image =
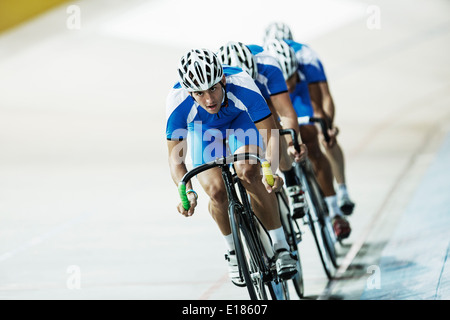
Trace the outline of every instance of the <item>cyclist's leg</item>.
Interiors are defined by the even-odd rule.
[[[281,222],[279,216],[276,195],[273,193],[269,194],[262,182],[262,178],[260,165],[253,160],[248,160],[244,161],[239,161],[235,163],[236,173],[241,180],[243,185],[252,199],[252,206],[256,214],[263,224],[268,230],[276,229],[281,227]],[[254,124],[251,120],[246,112],[242,112],[230,125],[228,132],[228,144],[230,152],[235,154],[248,152],[263,155],[264,143],[262,137]]]
[[[337,140],[332,147],[325,146],[324,139],[323,135],[321,133],[321,144],[324,150],[324,152],[329,160],[331,165],[333,174],[338,184],[345,184],[345,179],[344,156],[342,150]],[[323,110],[329,119],[335,119],[335,108],[333,99],[331,95],[327,81],[321,81],[316,84],[321,94],[327,102],[323,104]]]
[[[297,272],[296,268],[297,264],[296,258],[290,252],[290,248],[287,242],[284,230],[281,224],[276,195],[275,193],[268,193],[263,183],[259,165],[244,163],[241,162],[235,166],[239,177],[251,198],[252,208],[267,230],[272,240],[274,250],[277,254],[276,266],[278,275],[284,279],[289,279],[294,276]],[[238,149],[235,153],[248,152],[254,153],[260,151],[259,147],[252,145],[248,145]]]
[[[292,167],[293,160],[288,153],[288,144],[286,140],[287,136],[287,135],[280,136],[280,159],[279,168],[284,177],[284,181],[289,197],[289,201],[295,218],[300,218],[304,216],[304,203],[303,192],[301,188],[300,183],[297,179],[295,170],[293,166]],[[282,129],[280,122],[276,121],[277,128]]]
[[[354,204],[350,197],[348,193],[346,182],[345,169],[345,161],[343,152],[341,147],[337,141],[332,147],[325,147],[323,148],[331,166],[333,174],[337,184],[337,193],[338,203],[340,207],[344,214],[351,214],[354,208]]]
[[[329,160],[322,151],[319,144],[318,131],[314,125],[302,125],[300,128],[302,138],[308,149],[308,156],[311,161],[318,182],[321,188],[325,198],[329,212],[329,215],[332,220],[336,235],[339,238],[344,238],[349,236],[351,229],[348,221],[344,218],[341,210],[338,205],[336,194],[333,183],[333,176],[331,166]]]
[[[208,209],[223,236],[228,248],[225,258],[228,263],[228,269],[230,278],[233,283],[239,286],[245,285],[245,281],[241,278],[237,261],[233,237],[231,231],[228,213],[228,203],[227,194],[222,177],[221,169],[217,168],[213,168],[197,175],[197,179],[209,198]],[[224,148],[224,144],[222,138],[218,132],[217,139],[211,139],[208,132],[198,129],[190,131],[190,142],[191,156],[193,161],[193,165],[196,166],[214,159],[215,157],[219,157],[225,155]]]
[[[224,236],[231,234],[228,216],[228,202],[227,195],[220,168],[213,168],[197,175],[198,181],[210,199],[208,208],[211,215],[218,225],[221,232]],[[194,167],[213,160],[226,154],[224,146],[224,136],[220,130],[211,130],[204,126],[198,125],[191,128],[189,132],[189,140],[192,160]]]
[[[311,161],[315,173],[319,184],[325,196],[326,197],[335,195],[332,171],[330,163],[323,153],[320,147],[318,137],[318,131],[315,125],[300,125],[300,131],[303,142],[307,145],[308,151],[308,156]]]
[[[208,210],[213,218],[217,224],[221,232],[225,236],[231,234],[230,225],[228,215],[228,203],[227,194],[224,183],[222,179],[221,172],[221,168],[213,168],[197,175],[197,179],[209,198]]]
[[[285,278],[290,278],[297,272],[296,267],[296,260],[289,254],[289,248],[281,222],[275,193],[268,193],[263,183],[260,165],[249,160],[245,161],[240,161],[235,163],[236,172],[250,196],[253,210],[269,233],[272,240],[274,249],[277,253],[277,271],[280,277]],[[232,128],[237,130],[230,130],[228,138],[230,149],[232,153],[241,153],[246,152],[262,154],[264,144],[262,138],[253,122],[249,118],[247,113],[242,113],[232,124]]]
[[[229,276],[232,282],[237,286],[241,286],[245,285],[245,281],[241,277],[237,260],[232,232],[231,230],[228,212],[228,201],[225,186],[221,174],[221,170],[218,168],[214,168],[197,175],[197,178],[203,188],[210,199],[208,206],[208,210],[218,226],[220,231],[224,237],[228,251],[225,255],[225,259],[227,260]]]
[[[345,163],[344,154],[338,141],[336,140],[335,144],[330,148],[326,146],[324,148],[324,152],[329,160],[332,168],[332,171],[338,186],[337,190],[338,202],[340,207],[344,214],[351,214],[354,207],[353,201],[351,201],[347,191],[345,175]],[[326,101],[323,106],[325,114],[331,119],[335,119],[335,107],[333,99],[331,95],[327,81],[319,81],[317,84],[324,100]]]
[[[325,196],[334,196],[335,192],[333,182],[333,177],[330,164],[321,149],[318,137],[318,131],[314,124],[300,125],[300,133],[302,141],[306,144],[308,151],[308,157],[312,164],[318,182]],[[299,83],[291,97],[292,103],[298,117],[311,117],[315,114],[312,106],[307,85]]]
[[[261,170],[259,164],[252,164],[247,161],[241,161],[234,164],[238,175],[252,200],[252,206],[256,214],[263,224],[268,230],[276,229],[281,227],[281,222],[279,217],[276,197],[275,193],[268,193],[262,181]],[[259,147],[252,145],[246,145],[237,149],[235,153],[242,153],[246,152],[255,153],[261,153],[261,149]]]

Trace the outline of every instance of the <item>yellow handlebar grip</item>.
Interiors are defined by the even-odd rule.
[[[269,163],[269,162],[266,161],[261,164],[263,172],[263,174],[266,179],[267,183],[271,186],[275,185],[274,184],[274,179],[271,167]]]

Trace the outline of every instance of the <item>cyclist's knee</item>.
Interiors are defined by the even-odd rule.
[[[302,126],[300,127],[301,137],[303,141],[306,145],[308,150],[308,156],[312,161],[316,161],[314,160],[319,159],[323,156],[323,154],[320,147],[319,142],[318,132],[315,126],[309,125],[305,125],[307,126]]]
[[[228,201],[227,197],[227,193],[224,186],[216,184],[212,184],[207,187],[207,188],[206,192],[210,198],[213,203],[217,206],[226,205],[227,201]]]
[[[236,167],[238,176],[240,179],[246,183],[250,184],[250,185],[258,182],[261,180],[260,173],[260,168],[258,165],[245,163],[246,164],[241,164]]]

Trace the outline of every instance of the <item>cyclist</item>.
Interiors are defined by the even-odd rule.
[[[300,128],[301,137],[306,144],[308,149],[308,155],[310,159],[317,177],[318,182],[324,194],[328,209],[335,233],[338,239],[343,239],[349,237],[351,230],[350,225],[344,217],[342,212],[338,205],[336,194],[333,183],[333,176],[331,166],[327,158],[321,150],[318,138],[318,131],[315,125],[301,125]],[[315,112],[319,117],[324,115],[320,107],[314,111],[309,94],[308,87],[308,81],[304,75],[304,71],[305,65],[298,61],[295,52],[285,40],[269,39],[264,46],[266,50],[277,58],[280,64],[288,89],[294,107],[299,117],[307,116],[311,117]]]
[[[170,171],[173,180],[177,185],[187,171],[185,163],[186,148],[188,138],[194,167],[226,154],[227,147],[232,153],[250,152],[262,154],[264,146],[266,150],[266,158],[271,164],[276,162],[278,143],[278,137],[272,136],[271,131],[275,126],[270,110],[251,77],[241,69],[223,66],[215,54],[207,49],[192,49],[181,58],[178,67],[179,82],[171,89],[166,101],[167,124],[166,129]],[[291,256],[278,213],[275,192],[283,184],[282,180],[275,175],[274,188],[270,187],[260,173],[260,167],[247,161],[242,161],[235,164],[238,175],[251,197],[254,211],[269,232],[277,255],[276,265],[279,276],[285,279],[292,277],[296,272],[296,260]],[[244,281],[239,274],[227,210],[228,200],[220,169],[215,168],[197,175],[198,180],[210,199],[208,209],[228,244],[229,250],[227,257],[231,281],[237,285],[243,285]],[[178,212],[187,217],[192,216],[197,204],[197,194],[192,189],[192,184],[188,183],[186,187],[190,206],[190,210],[185,210],[180,202]],[[267,135],[266,146],[262,138]],[[240,134],[245,131],[245,135]]]
[[[232,66],[239,67],[251,75],[267,102],[272,113],[277,115],[281,122],[276,121],[279,128],[290,128],[294,129],[301,143],[299,131],[297,116],[290,99],[282,72],[276,59],[264,51],[262,47],[255,45],[246,45],[240,42],[231,41],[220,48],[217,55],[222,63]],[[302,143],[300,152],[296,151],[293,145],[292,138],[288,134],[286,144],[281,151],[280,169],[284,176],[291,205],[293,209],[294,218],[299,218],[303,216],[304,212],[303,208],[304,204],[303,194],[296,177],[295,171],[291,164],[293,160],[297,162],[301,161],[307,154],[306,146]]]
[[[329,127],[328,133],[331,141],[327,144],[324,140],[322,144],[325,148],[325,152],[330,162],[337,186],[338,203],[343,213],[348,215],[352,213],[355,205],[353,201],[350,199],[346,184],[344,155],[342,149],[337,140],[338,128],[334,125],[335,107],[333,99],[330,92],[326,75],[322,64],[316,52],[311,49],[308,45],[294,42],[291,30],[287,24],[276,22],[267,26],[265,33],[265,41],[272,38],[283,39],[287,41],[296,53],[297,59],[304,62],[304,66],[305,75],[308,79],[308,87],[312,104],[315,110],[320,108],[324,110],[324,115]]]

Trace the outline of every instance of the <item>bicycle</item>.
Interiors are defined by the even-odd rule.
[[[237,161],[248,160],[252,159],[258,161],[261,165],[265,179],[271,186],[274,182],[270,164],[264,159],[255,154],[249,153],[243,153],[219,158],[194,168],[186,173],[180,182],[178,187],[180,198],[185,209],[189,210],[189,203],[186,193],[186,184],[191,178],[200,173],[215,167],[220,167],[229,202],[228,212],[240,274],[252,300],[268,300],[267,288],[273,300],[289,300],[289,289],[286,281],[278,277],[275,264],[275,254],[269,234],[255,214],[252,209],[248,194],[237,175],[233,164]]]
[[[297,271],[296,275],[292,279],[293,285],[296,292],[300,299],[304,297],[304,285],[303,278],[302,265],[298,246],[302,239],[302,233],[296,222],[293,217],[292,209],[289,203],[288,197],[284,188],[276,192],[278,202],[278,206],[281,220],[285,235],[290,248],[290,252],[297,257]],[[282,134],[282,131],[279,132]]]
[[[309,226],[316,244],[324,270],[328,278],[332,279],[335,271],[338,266],[336,249],[335,245],[338,241],[334,233],[330,219],[328,215],[328,209],[324,199],[324,196],[315,176],[310,160],[307,159],[301,162],[293,164],[296,174],[299,179],[302,188],[304,192],[306,205],[305,208],[305,214],[303,218],[303,223]],[[322,129],[326,142],[329,138],[326,129],[326,124],[324,120],[320,118],[308,117],[303,117],[299,119],[299,124],[313,122],[318,122]],[[296,150],[300,150],[297,137],[293,129],[282,129],[279,134],[290,134],[292,138]],[[296,220],[294,220],[297,232],[301,232]]]

